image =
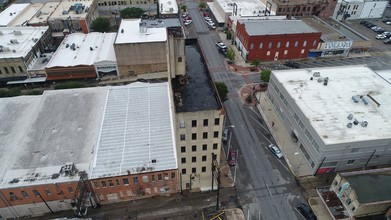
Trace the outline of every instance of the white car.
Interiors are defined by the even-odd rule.
[[[192,20],[186,20],[184,23],[184,25],[188,26],[189,25],[192,23]]]
[[[221,49],[226,50],[227,48],[227,46],[222,42],[217,42],[216,45]]]
[[[382,34],[380,34],[376,36],[376,39],[381,40],[388,38],[384,35]]]
[[[188,13],[186,12],[182,14],[183,19],[184,18],[188,16]]]
[[[212,22],[212,19],[209,17],[205,17],[205,20],[211,22]]]
[[[272,144],[269,145],[269,149],[277,158],[281,159],[283,156],[282,152],[280,150],[276,145]]]

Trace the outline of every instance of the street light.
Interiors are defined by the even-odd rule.
[[[228,143],[228,147],[227,154],[226,158],[228,158],[230,150],[230,144],[232,135],[233,134],[229,135]],[[228,125],[230,126],[226,126],[224,130],[229,128],[233,128],[236,126],[232,125]]]

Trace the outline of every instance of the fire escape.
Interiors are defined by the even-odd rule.
[[[80,173],[80,178],[75,192],[75,196],[73,200],[73,204],[75,215],[80,216],[86,216],[87,214],[87,209],[92,206],[94,208],[98,207],[98,205],[95,194],[89,181],[88,182],[88,177],[86,173]]]

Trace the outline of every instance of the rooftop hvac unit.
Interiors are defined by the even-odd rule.
[[[361,99],[366,106],[367,104],[368,106],[369,102],[366,96],[362,96]]]
[[[320,83],[323,82],[323,78],[321,77],[319,77],[317,81]]]
[[[353,118],[353,114],[349,114],[347,118],[350,120],[354,119]]]
[[[14,34],[15,35],[22,35],[22,32],[18,30],[19,31],[15,31],[13,32]]]
[[[320,77],[320,72],[314,72],[313,77]]]
[[[359,101],[359,97],[357,96],[352,96],[352,101],[353,99],[354,103],[358,103]]]
[[[347,126],[348,128],[352,128],[352,123],[348,123]]]
[[[367,121],[362,121],[361,124],[362,127],[367,127],[368,123]]]
[[[354,125],[358,125],[359,123],[357,119],[355,119],[353,123]]]

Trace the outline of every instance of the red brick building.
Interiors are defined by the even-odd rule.
[[[284,59],[296,59],[308,57],[309,50],[317,48],[320,41],[321,33],[315,30],[300,20],[243,20],[237,20],[235,44],[239,51],[241,56],[247,61],[251,61],[256,58],[261,61],[270,61]]]

